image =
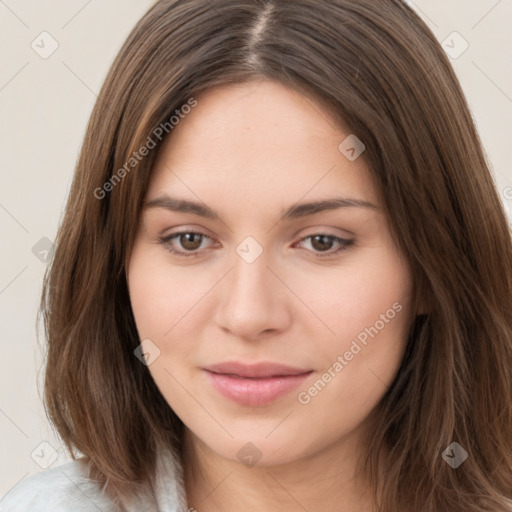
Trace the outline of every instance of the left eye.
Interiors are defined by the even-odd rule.
[[[159,243],[165,246],[169,252],[181,257],[196,257],[201,255],[197,251],[201,248],[202,242],[206,239],[210,239],[210,237],[202,233],[190,231],[182,231],[159,239]],[[348,240],[329,234],[321,233],[307,236],[301,239],[298,243],[299,244],[309,240],[316,257],[324,257],[331,256],[346,250],[354,243],[354,240]],[[177,250],[172,242],[177,238],[181,246],[184,250]],[[340,246],[335,251],[330,250],[335,243]]]
[[[354,240],[345,239],[328,234],[315,234],[304,238],[299,242],[303,242],[309,240],[311,245],[315,250],[317,257],[321,257],[332,256],[348,249],[354,242]],[[330,250],[334,244],[338,244],[340,247],[332,252]]]

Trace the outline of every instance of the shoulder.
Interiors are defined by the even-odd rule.
[[[0,500],[0,512],[99,512],[113,512],[117,510],[113,503],[103,492],[98,483],[88,478],[86,465],[80,458],[59,466],[33,474],[23,479]]]

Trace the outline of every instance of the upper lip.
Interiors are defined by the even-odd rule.
[[[238,362],[225,362],[213,365],[203,368],[206,370],[213,373],[224,374],[230,374],[248,378],[266,378],[284,376],[299,375],[309,373],[313,370],[292,367],[277,363],[269,362],[262,362],[254,364],[246,364]]]

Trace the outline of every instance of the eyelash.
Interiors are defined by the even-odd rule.
[[[316,258],[325,258],[332,257],[348,250],[354,245],[354,240],[345,239],[326,233],[316,233],[303,238],[298,242],[302,242],[306,240],[311,239],[317,236],[324,236],[342,245],[339,249],[329,252],[314,252]],[[192,231],[180,231],[167,236],[158,238],[158,242],[162,245],[171,253],[179,257],[188,258],[199,257],[201,253],[195,252],[181,252],[174,249],[170,243],[174,239],[181,235],[186,234],[200,235],[204,238],[211,238],[203,233]]]

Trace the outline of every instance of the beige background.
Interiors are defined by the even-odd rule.
[[[41,403],[42,377],[41,367],[42,355],[36,337],[35,321],[43,272],[45,251],[55,236],[88,117],[108,68],[132,27],[153,1],[145,0],[51,0],[44,2],[24,0],[0,0],[0,30],[2,37],[0,76],[0,139],[1,149],[0,224],[2,236],[2,249],[0,255],[0,324],[2,336],[0,415],[0,497],[25,476],[70,460],[47,422]],[[410,3],[424,19],[440,41],[447,41],[451,52],[460,53],[466,40],[469,48],[452,62],[465,91],[485,147],[503,202],[512,215],[512,179],[509,150],[512,139],[512,35],[509,27],[512,14],[512,0],[433,0],[418,0]],[[39,55],[52,49],[52,44],[58,44],[56,51],[45,60]]]

